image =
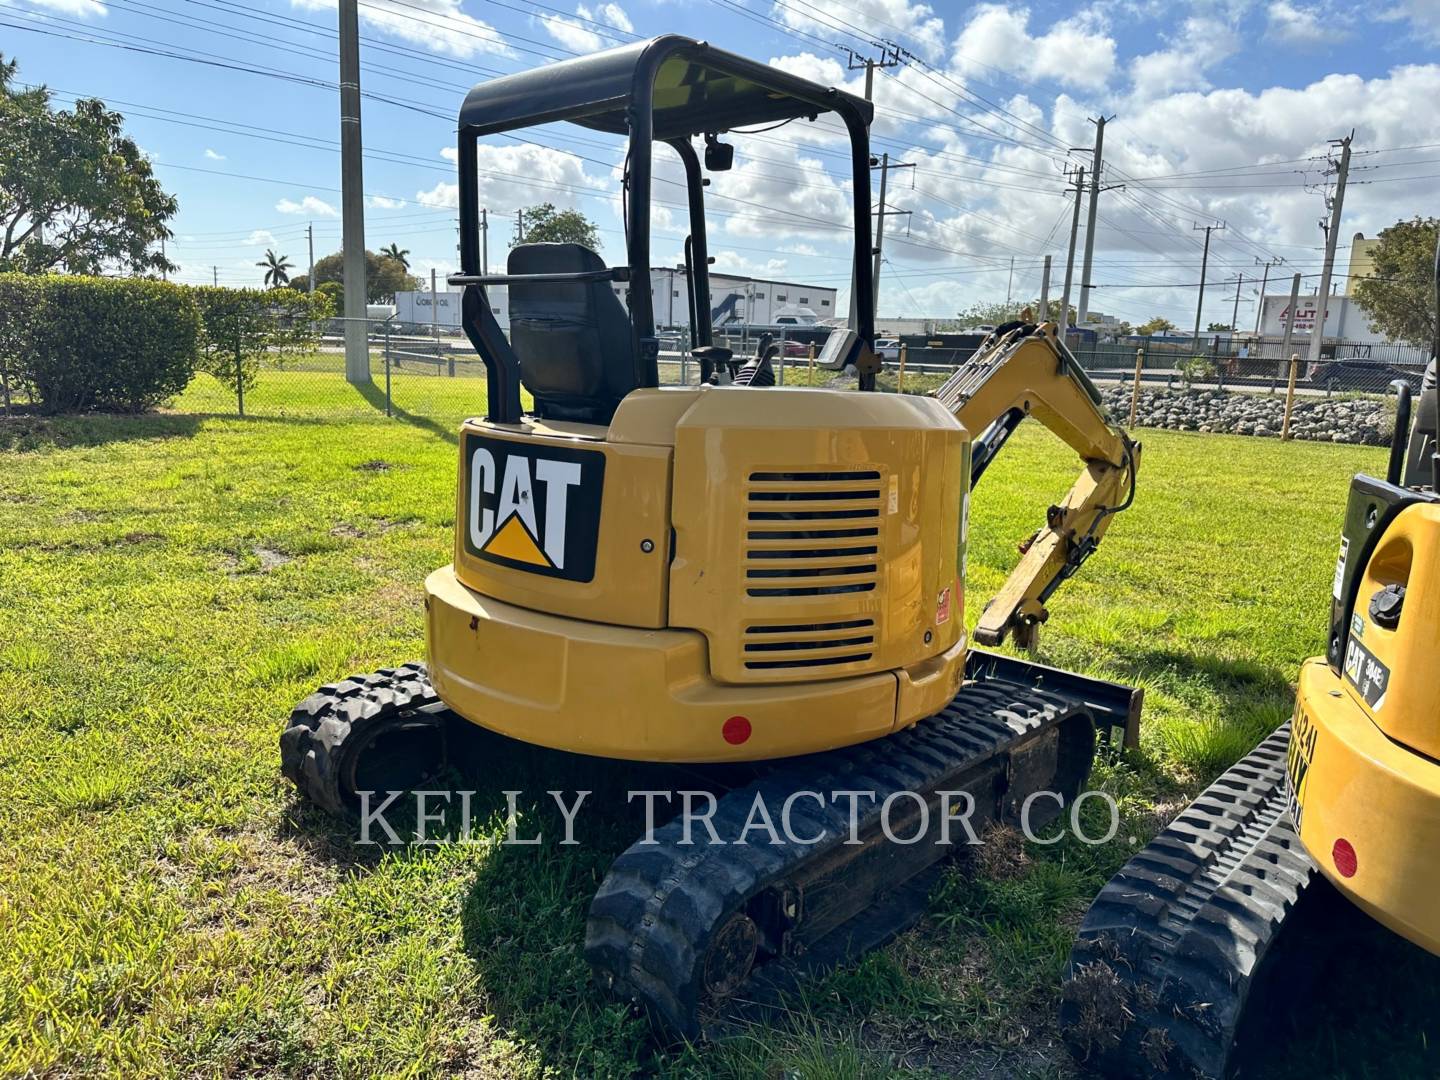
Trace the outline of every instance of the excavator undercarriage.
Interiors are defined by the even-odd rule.
[[[1439,872],[1433,856],[1440,844],[1440,702],[1434,671],[1440,631],[1440,407],[1435,382],[1440,356],[1440,246],[1437,239],[1434,268],[1435,339],[1412,423],[1411,386],[1397,380],[1395,426],[1386,476],[1353,476],[1333,576],[1325,655],[1305,661],[1298,675],[1294,717],[1213,783],[1106,885],[1085,916],[1069,960],[1060,1023],[1079,1061],[1115,1077],[1220,1078],[1253,1074],[1253,1052],[1267,1039],[1266,1020],[1279,1000],[1305,1000],[1309,972],[1325,954],[1343,951],[1343,928],[1359,911],[1420,948],[1440,956]]]

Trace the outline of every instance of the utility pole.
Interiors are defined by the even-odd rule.
[[[1060,339],[1064,340],[1069,323],[1069,311],[1080,210],[1084,187],[1085,168],[1080,166],[1075,175],[1075,199],[1067,255],[1059,319]]]
[[[1328,226],[1322,221],[1326,234],[1325,253],[1320,285],[1317,294],[1315,326],[1311,336],[1308,361],[1312,365],[1319,361],[1330,290],[1331,279],[1351,155],[1353,133],[1341,140],[1332,140],[1332,144],[1341,146],[1341,156],[1336,170],[1337,174],[1336,189],[1333,200],[1329,200],[1330,217]]]
[[[877,67],[881,68],[897,66],[900,61],[898,47],[885,43],[879,60],[869,57],[862,58],[853,50],[847,48],[848,57],[847,70],[857,70],[863,67],[865,71],[864,99],[873,102],[874,74]],[[855,271],[852,266],[848,327],[853,330],[858,330],[858,299],[856,293]],[[880,263],[878,235],[875,245],[875,282],[873,286],[878,310],[878,270]],[[884,172],[882,172],[881,214],[878,220],[883,227],[884,213]]]
[[[430,273],[430,277],[432,309],[432,337],[438,341],[438,303],[437,274],[436,269],[432,267]]]
[[[214,286],[218,287],[218,266],[212,265],[212,282]]]
[[[1009,261],[1009,271],[1007,279],[1007,293],[1005,305],[1006,315],[1008,316],[1011,303],[1013,286],[1014,266],[1015,260],[1013,254]]]
[[[488,212],[486,208],[481,208],[481,267],[482,275],[488,274]]]
[[[1049,254],[1044,257],[1038,319],[1042,323],[1048,320],[1048,306],[1052,258]]]
[[[1256,309],[1255,329],[1254,333],[1258,336],[1260,334],[1263,316],[1263,310],[1266,290],[1268,283],[1268,271],[1273,266],[1283,264],[1283,258],[1263,261],[1264,269]],[[1256,256],[1255,263],[1261,265],[1261,260]]]
[[[315,289],[314,274],[314,255],[313,232],[313,222],[307,224],[308,262],[309,266],[307,280],[307,293],[313,293]]]
[[[168,270],[166,254],[165,237],[162,232],[160,239],[162,260],[162,280],[168,281]]]
[[[1232,312],[1231,331],[1232,335],[1238,333],[1238,309],[1242,284],[1243,284],[1243,273],[1237,276],[1236,290]]]
[[[1088,311],[1097,217],[1102,165],[1104,133],[1107,118],[1103,115],[1092,121],[1096,126],[1096,137],[1094,146],[1090,180],[1091,187],[1080,289],[1080,296],[1077,314],[1077,324],[1084,324]]]
[[[1192,226],[1194,230],[1204,229],[1205,235],[1200,276],[1199,295],[1193,333],[1194,340],[1199,341],[1205,286],[1205,282],[1208,265],[1208,251],[1212,231],[1224,230],[1227,226],[1223,221],[1220,225],[1199,226],[1197,222]]]
[[[1288,317],[1284,321],[1283,339],[1281,349],[1281,361],[1288,361],[1291,351],[1296,310],[1298,305],[1301,274],[1297,272],[1293,275],[1288,309]]]
[[[346,380],[359,386],[371,382],[367,323],[366,319],[367,283],[365,252],[359,44],[358,31],[358,0],[339,0],[338,7],[341,125],[342,213]]]
[[[878,210],[875,232],[875,242],[872,275],[872,282],[875,304],[874,314],[878,316],[879,287],[881,271],[885,218],[893,214],[908,214],[909,211],[886,212],[886,196],[888,172],[892,169],[916,167],[913,163],[891,164],[888,158],[888,153],[884,153],[878,165],[881,173]],[[872,168],[877,167],[872,158]]]
[[[517,208],[515,245],[517,246],[523,243],[524,234],[523,215],[523,208]]]

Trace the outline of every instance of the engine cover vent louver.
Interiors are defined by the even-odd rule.
[[[815,668],[862,662],[870,659],[874,645],[874,622],[870,617],[832,622],[801,624],[755,624],[747,627],[743,646],[745,667],[754,670],[793,668]]]
[[[744,627],[743,664],[749,670],[824,668],[863,664],[874,655],[876,626],[867,601],[878,585],[881,556],[882,472],[870,469],[845,471],[752,472],[747,490],[743,573],[748,597],[775,602],[776,618]],[[792,598],[812,598],[803,620],[782,617]],[[821,615],[814,610],[814,601],[834,597]]]

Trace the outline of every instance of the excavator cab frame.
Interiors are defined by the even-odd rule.
[[[540,286],[560,294],[601,283],[632,283],[628,300],[628,372],[610,374],[611,394],[597,394],[592,407],[569,417],[605,422],[625,391],[659,386],[657,337],[650,288],[633,286],[649,279],[654,145],[665,142],[677,153],[685,169],[689,222],[685,251],[691,319],[691,347],[704,381],[730,354],[712,344],[703,188],[709,183],[692,141],[697,135],[705,139],[705,165],[711,172],[729,168],[733,152],[718,137],[743,125],[781,123],[833,113],[841,120],[849,137],[853,178],[853,255],[857,322],[829,362],[840,367],[873,353],[873,287],[868,127],[874,111],[870,102],[682,36],[668,35],[484,82],[469,92],[458,115],[458,145],[461,272],[447,280],[463,287],[463,327],[487,369],[489,421],[516,424],[522,416],[520,389],[523,380],[544,413],[548,398],[526,376],[521,357],[499,327],[484,288],[489,285]],[[597,260],[553,272],[518,272],[513,251],[510,273],[481,272],[478,139],[558,121],[628,137],[625,177],[626,266],[606,267]],[[873,371],[861,377],[873,387]]]

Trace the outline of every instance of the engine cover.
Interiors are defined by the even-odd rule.
[[[927,397],[803,389],[723,390],[701,393],[676,423],[671,505],[676,551],[670,567],[668,625],[698,629],[707,636],[713,678],[730,683],[812,681],[909,667],[952,648],[962,634],[961,556],[969,469],[968,433],[941,404]]]

